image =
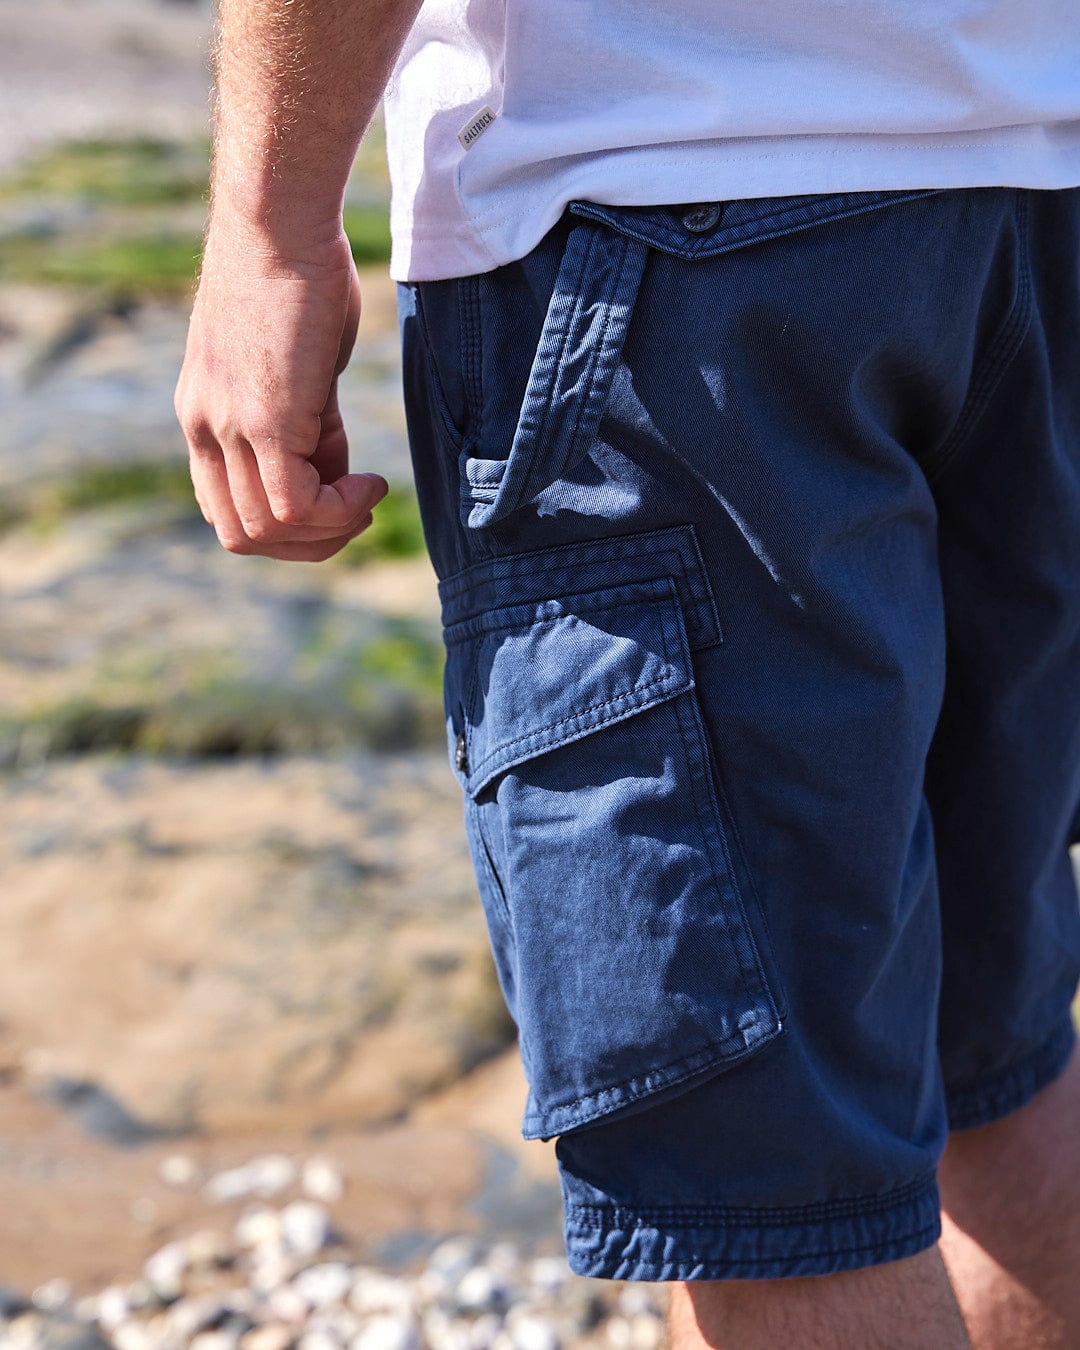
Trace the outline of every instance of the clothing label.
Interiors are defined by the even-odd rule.
[[[458,134],[458,139],[463,148],[468,150],[475,141],[495,119],[495,113],[489,106],[485,106]]]

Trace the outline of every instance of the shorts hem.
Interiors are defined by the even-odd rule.
[[[1065,1070],[1078,1037],[1070,1013],[1067,1018],[1039,1048],[1008,1068],[956,1090],[947,1093],[948,1120],[949,1128],[954,1131],[976,1128],[1003,1118],[1027,1104],[1036,1094],[1056,1079]]]
[[[654,1281],[794,1278],[852,1270],[912,1256],[934,1244],[940,1235],[940,1201],[934,1176],[884,1195],[783,1209],[742,1209],[706,1208],[630,1210],[612,1206],[567,1206],[566,1237],[570,1267],[577,1274],[596,1278]]]

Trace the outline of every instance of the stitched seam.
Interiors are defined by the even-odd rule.
[[[674,710],[679,725],[690,788],[700,835],[705,848],[714,885],[720,898],[729,890],[735,912],[724,926],[724,934],[742,983],[744,996],[752,1005],[756,1004],[755,984],[764,988],[764,977],[734,875],[715,798],[710,793],[707,812],[703,813],[699,778],[708,772],[705,748],[701,743],[704,731],[695,715],[692,735],[688,734],[685,717],[686,709],[676,700]],[[757,972],[749,970],[733,929],[733,924],[739,924],[750,943],[758,964]],[[714,848],[718,842],[722,866],[718,871]],[[696,749],[700,762],[696,767],[691,760],[691,749]],[[666,660],[671,664],[666,642],[666,634],[662,634]],[[688,652],[680,655],[688,662]]]
[[[677,672],[670,671],[627,692],[576,711],[571,716],[534,729],[525,735],[500,743],[499,748],[485,757],[473,770],[471,778],[476,779],[490,762],[499,758],[507,751],[552,731],[560,730],[580,721],[590,713],[647,693],[651,689],[669,682]],[[620,719],[617,714],[593,723],[589,730],[597,730]],[[631,708],[638,709],[640,705],[632,703]]]
[[[1013,306],[990,347],[954,427],[941,444],[928,458],[928,466],[924,471],[928,483],[935,482],[956,458],[987,407],[1006,370],[1017,353],[1026,334],[1031,315],[1031,291],[1028,255],[1028,198],[1021,197],[1022,208],[1019,213],[1020,259],[1017,293]]]
[[[587,603],[594,591],[515,605],[504,608],[527,610],[531,607],[559,601],[563,603],[577,602],[571,612],[544,617],[526,618],[498,623],[493,619],[504,607],[486,614],[482,612],[469,619],[460,620],[448,626],[446,632],[455,636],[447,638],[447,645],[458,645],[482,634],[545,627],[586,614],[603,613],[672,599],[670,592],[666,589],[644,596],[640,595],[624,600],[604,601],[592,604]],[[626,583],[626,586],[653,586],[656,582],[668,579],[664,576]],[[454,631],[468,624],[469,630],[459,637]]]
[[[634,1093],[632,1100],[675,1086],[698,1075],[711,1067],[718,1057],[721,1061],[730,1057],[730,1052],[724,1049],[732,1043],[730,1039],[707,1042],[696,1050],[648,1070],[648,1077],[664,1074],[694,1060],[694,1066],[659,1085],[650,1085],[645,1082],[646,1075],[637,1075],[595,1091],[552,1104],[542,1113],[530,1113],[525,1118],[525,1124],[546,1124],[553,1112],[573,1110],[579,1118],[583,1113],[582,1109],[592,1104],[601,1104],[608,1099],[629,1090]],[[608,1212],[599,1209],[595,1211],[598,1217]],[[583,1213],[589,1207],[582,1207]]]
[[[567,347],[582,305],[583,282],[596,245],[598,235],[594,227],[590,235],[586,249],[573,282],[574,304],[560,335],[557,359],[555,363],[555,375],[563,366]],[[554,398],[558,382],[556,377],[546,381],[547,387],[532,439],[532,454],[524,472],[526,482],[536,454],[543,442],[551,415]]]
[[[917,1198],[932,1191],[935,1179],[930,1176],[906,1184],[880,1196],[820,1202],[802,1206],[756,1207],[694,1206],[683,1208],[650,1207],[632,1211],[623,1207],[570,1204],[567,1208],[568,1217],[581,1215],[588,1219],[635,1228],[650,1226],[706,1226],[710,1223],[730,1221],[766,1226],[784,1227],[821,1220],[849,1218],[885,1212],[905,1201]]]
[[[820,1251],[794,1253],[789,1256],[766,1257],[733,1255],[726,1257],[688,1257],[668,1263],[641,1262],[625,1257],[604,1264],[613,1268],[629,1268],[642,1273],[692,1269],[722,1261],[725,1266],[775,1268],[778,1264],[832,1258],[848,1255],[875,1254],[887,1251],[899,1244],[936,1237],[941,1230],[936,1222],[916,1230],[892,1236],[882,1241],[853,1246],[835,1247]]]
[[[548,557],[553,553],[569,551],[575,554],[579,551],[595,555],[590,561],[608,561],[609,546],[617,546],[636,543],[643,537],[639,534],[615,535],[608,539],[588,541],[561,546],[555,549],[535,549],[470,565],[439,583],[439,590],[444,599],[451,599],[462,590],[471,588],[474,573],[484,571],[500,579],[516,576],[523,570],[529,575],[535,572],[559,570],[567,566],[566,562],[551,562],[539,568],[531,565],[533,559]],[[638,549],[637,553],[679,553],[676,547],[669,548],[669,541],[690,527],[678,526],[655,532],[660,536],[646,549]]]

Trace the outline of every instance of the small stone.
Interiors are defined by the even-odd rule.
[[[31,1305],[29,1300],[20,1292],[9,1286],[0,1284],[0,1318],[12,1318],[26,1311]]]
[[[168,1244],[151,1255],[143,1265],[143,1275],[156,1296],[163,1301],[169,1302],[179,1297],[182,1289],[182,1278],[187,1266],[187,1256],[183,1242],[177,1241]]]
[[[160,1342],[146,1326],[135,1321],[126,1321],[110,1330],[110,1340],[116,1350],[156,1350]]]
[[[271,1250],[257,1249],[250,1260],[249,1285],[256,1294],[265,1298],[275,1289],[287,1284],[295,1272],[295,1260],[277,1248]]]
[[[515,1319],[507,1328],[514,1350],[560,1350],[561,1342],[554,1329],[540,1318],[534,1315],[524,1315]]]
[[[338,1167],[329,1159],[314,1157],[304,1163],[301,1174],[301,1185],[304,1192],[310,1198],[327,1203],[331,1203],[341,1198],[344,1192],[344,1180]]]
[[[632,1350],[658,1350],[664,1340],[664,1325],[662,1319],[652,1313],[640,1313],[630,1319]]]
[[[176,1153],[163,1158],[158,1169],[159,1180],[165,1185],[177,1188],[186,1188],[194,1186],[198,1181],[200,1173],[196,1163],[188,1154]]]
[[[233,1254],[224,1236],[215,1230],[204,1229],[196,1232],[182,1241],[189,1267],[195,1270],[204,1270],[224,1266],[231,1262]]]
[[[98,1322],[106,1332],[111,1332],[129,1318],[132,1309],[125,1289],[117,1284],[107,1287],[99,1293],[95,1301],[96,1305],[95,1315]]]
[[[310,1310],[310,1306],[299,1290],[290,1284],[283,1284],[270,1291],[266,1301],[268,1309],[277,1320],[287,1323],[299,1324],[304,1322]]]
[[[240,1350],[290,1350],[295,1338],[295,1329],[276,1322],[263,1324],[245,1333],[240,1339]]]
[[[298,1339],[296,1350],[342,1350],[342,1342],[327,1330],[311,1330],[303,1333]]]
[[[420,1340],[414,1325],[402,1318],[389,1316],[377,1316],[368,1321],[353,1342],[351,1350],[419,1350]]]
[[[266,1206],[246,1211],[238,1220],[233,1231],[233,1236],[236,1243],[245,1248],[265,1247],[281,1243],[281,1220],[277,1211]]]
[[[380,1271],[366,1268],[354,1270],[352,1290],[349,1297],[349,1304],[358,1314],[365,1315],[376,1313],[394,1313],[405,1316],[411,1313],[414,1301],[413,1289],[408,1281],[388,1275]]]
[[[199,1332],[188,1342],[187,1350],[236,1350],[240,1338],[238,1332],[224,1329],[217,1329]]]
[[[460,1279],[470,1267],[474,1265],[478,1256],[477,1244],[471,1239],[464,1237],[450,1238],[439,1244],[429,1257],[425,1267],[426,1271],[440,1274],[452,1279]]]
[[[340,1304],[349,1293],[353,1282],[353,1271],[347,1264],[342,1262],[325,1262],[306,1268],[295,1277],[294,1284],[314,1308],[324,1308]]]
[[[51,1279],[36,1287],[31,1294],[31,1301],[38,1308],[46,1312],[58,1312],[68,1307],[72,1303],[73,1292],[71,1284],[66,1280],[60,1277]]]
[[[228,1311],[228,1304],[218,1294],[207,1294],[202,1296],[190,1296],[172,1305],[168,1312],[166,1326],[170,1337],[180,1339],[185,1345],[198,1333],[216,1329]],[[204,1350],[219,1350],[215,1347],[207,1346]]]
[[[140,1311],[149,1308],[153,1305],[157,1305],[160,1301],[151,1286],[145,1279],[137,1279],[129,1284],[126,1288],[126,1296],[130,1307],[134,1310]]]
[[[528,1267],[528,1278],[531,1285],[537,1292],[549,1297],[558,1294],[572,1278],[566,1259],[560,1257],[548,1256],[535,1258]]]
[[[96,1328],[61,1314],[49,1313],[34,1310],[20,1315],[4,1329],[3,1344],[6,1350],[109,1350],[109,1346]]]
[[[296,1178],[296,1165],[292,1159],[282,1154],[271,1154],[256,1159],[250,1162],[245,1169],[249,1176],[250,1188],[258,1196],[269,1197],[278,1194],[292,1184]]]
[[[209,1199],[220,1204],[248,1196],[253,1190],[252,1177],[247,1167],[237,1167],[217,1173],[206,1182],[203,1188],[203,1193]]]
[[[505,1289],[493,1272],[485,1266],[475,1266],[464,1275],[458,1284],[455,1297],[458,1307],[469,1312],[484,1312],[505,1306],[507,1301]]]
[[[501,1340],[506,1342],[506,1350],[512,1350],[512,1344],[504,1332],[501,1318],[495,1312],[482,1315],[473,1322],[469,1332],[469,1350],[494,1350]]]
[[[286,1247],[298,1256],[314,1256],[329,1242],[331,1229],[328,1212],[321,1205],[313,1201],[295,1201],[284,1207],[280,1214],[281,1231]]]
[[[605,1329],[607,1342],[614,1350],[631,1350],[632,1344],[632,1331],[630,1322],[626,1318],[615,1316],[608,1321]]]

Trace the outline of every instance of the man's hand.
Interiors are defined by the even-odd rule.
[[[370,511],[388,489],[378,474],[349,474],[346,439],[338,407],[337,382],[355,340],[360,310],[359,282],[341,223],[342,200],[353,157],[422,0],[217,0],[214,50],[215,130],[209,231],[175,406],[190,449],[192,481],[201,508],[226,550],[315,562],[330,557],[370,523]]]
[[[376,474],[349,474],[347,442],[338,406],[337,383],[356,338],[361,291],[345,235],[313,243],[287,257],[245,235],[243,224],[218,218],[209,235],[174,405],[189,445],[192,482],[200,508],[227,551],[318,562],[332,556],[371,522],[371,509],[388,490],[385,481]]]

